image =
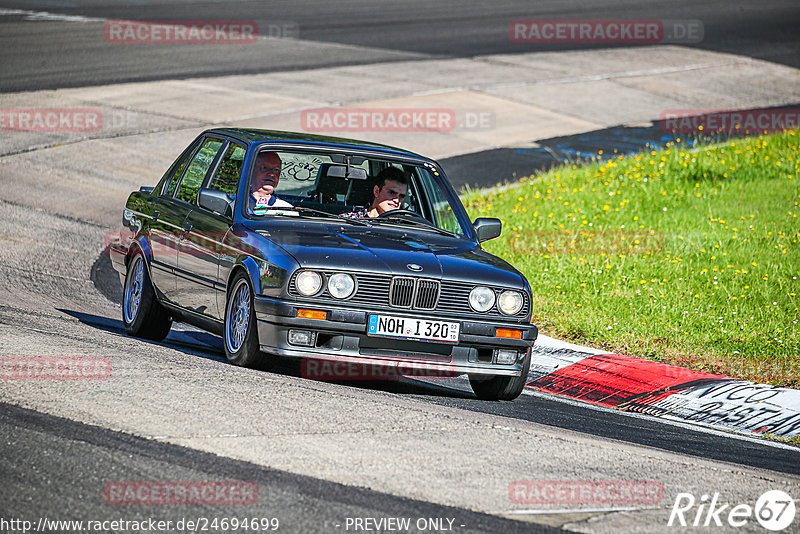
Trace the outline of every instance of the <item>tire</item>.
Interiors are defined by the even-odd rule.
[[[241,270],[234,278],[230,286],[226,301],[224,329],[223,338],[226,357],[229,362],[235,365],[246,367],[255,367],[264,360],[259,347],[252,286],[248,276]]]
[[[130,261],[126,270],[125,285],[123,289],[122,315],[125,331],[129,335],[154,341],[162,341],[168,334],[172,324],[172,317],[156,298],[155,293],[143,255],[141,251],[137,251]]]
[[[531,352],[529,348],[523,362],[523,368],[520,376],[513,377],[503,376],[469,375],[469,381],[474,392],[479,399],[493,401],[502,400],[506,400],[510,401],[516,399],[521,393],[526,383],[530,368]]]

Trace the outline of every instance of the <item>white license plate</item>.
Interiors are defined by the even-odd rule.
[[[460,323],[402,317],[371,314],[369,318],[368,329],[368,335],[398,337],[435,341],[458,342]]]

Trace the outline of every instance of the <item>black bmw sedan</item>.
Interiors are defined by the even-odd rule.
[[[109,247],[111,260],[123,283],[123,320],[128,334],[154,340],[164,339],[174,320],[189,323],[223,336],[226,358],[233,364],[247,366],[281,357],[303,358],[309,379],[319,377],[318,371],[349,369],[345,374],[327,373],[333,379],[353,377],[352,369],[389,369],[398,374],[468,375],[475,394],[482,399],[512,400],[520,394],[526,381],[537,330],[531,323],[531,288],[523,275],[507,262],[482,250],[481,243],[500,235],[501,221],[489,218],[470,219],[439,165],[433,160],[400,149],[356,140],[252,129],[214,129],[201,133],[179,156],[157,184],[132,193],[125,206],[120,237]]]

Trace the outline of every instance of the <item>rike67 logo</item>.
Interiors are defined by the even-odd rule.
[[[789,494],[780,490],[772,490],[766,492],[759,497],[754,506],[744,503],[734,504],[720,504],[719,499],[719,493],[714,493],[712,497],[706,494],[698,501],[692,493],[678,493],[668,521],[668,526],[695,527],[733,527],[737,528],[746,526],[754,519],[765,529],[776,532],[784,530],[792,524],[795,518],[796,508],[794,500]]]

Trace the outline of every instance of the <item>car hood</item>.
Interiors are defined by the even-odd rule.
[[[426,231],[386,224],[374,224],[370,227],[346,223],[315,221],[309,222],[274,220],[247,223],[247,227],[283,248],[303,267],[325,270],[343,270],[424,276],[430,278],[478,282],[522,289],[526,286],[523,276],[507,262],[483,250],[473,241]]]

